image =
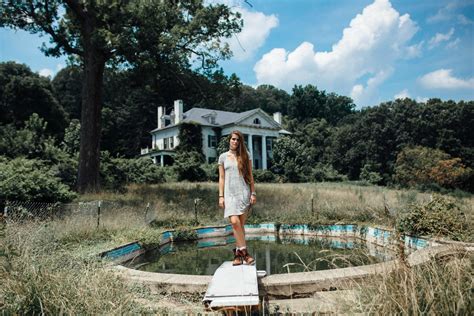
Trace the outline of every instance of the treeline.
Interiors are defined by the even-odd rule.
[[[457,102],[434,99],[421,103],[408,99],[386,102],[374,107],[356,110],[353,101],[348,97],[322,91],[311,85],[294,87],[291,94],[267,84],[254,88],[242,84],[236,75],[226,76],[222,70],[203,72],[170,70],[159,76],[145,69],[120,70],[107,68],[104,79],[101,144],[102,158],[101,176],[103,187],[110,189],[119,189],[129,182],[155,183],[171,179],[208,179],[215,180],[215,171],[211,166],[201,165],[200,171],[194,167],[201,163],[198,156],[179,157],[175,169],[165,169],[152,165],[149,160],[136,159],[141,148],[149,146],[151,139],[149,132],[157,126],[156,107],[165,105],[170,111],[174,99],[183,99],[186,112],[191,106],[239,112],[259,107],[268,113],[283,112],[284,128],[292,132],[292,136],[281,138],[275,145],[271,171],[256,171],[257,180],[298,182],[321,181],[361,180],[372,184],[414,186],[435,189],[448,188],[472,191],[474,155],[473,146],[474,101]],[[58,183],[66,186],[57,189],[72,192],[76,175],[79,144],[82,74],[80,68],[70,66],[63,69],[51,80],[32,72],[27,66],[12,62],[0,63],[0,156],[0,169],[5,170],[0,181],[1,190],[9,193],[7,175],[13,176],[20,163],[33,170],[44,168],[42,174],[57,177]],[[37,160],[30,165],[17,159]],[[199,176],[188,174],[189,170],[199,171]]]

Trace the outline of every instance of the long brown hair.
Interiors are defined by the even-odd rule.
[[[249,157],[246,146],[245,145],[245,141],[243,135],[240,131],[236,130],[235,130],[230,133],[229,139],[229,143],[232,137],[233,133],[239,137],[239,145],[236,151],[237,160],[239,172],[243,177],[246,183],[250,184],[251,180],[250,167],[250,162]]]

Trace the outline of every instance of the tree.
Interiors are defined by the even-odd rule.
[[[48,78],[42,77],[37,74],[32,72],[28,66],[12,62],[0,63],[0,109],[2,114],[0,119],[0,123],[7,124],[11,123],[17,128],[24,127],[23,123],[34,113],[36,113],[48,122],[47,132],[51,135],[61,135],[67,124],[67,116],[63,108],[57,101],[53,94],[51,83]]]
[[[18,1],[2,1],[0,16],[0,27],[20,28],[33,33],[49,34],[53,47],[42,47],[46,55],[58,56],[62,54],[78,59],[83,69],[81,124],[81,141],[79,158],[78,185],[78,192],[97,191],[99,187],[100,142],[103,77],[106,64],[131,67],[150,64],[163,72],[164,65],[178,65],[184,68],[189,67],[191,57],[196,56],[202,61],[202,67],[213,67],[218,59],[230,56],[228,45],[219,40],[241,30],[240,14],[234,13],[225,5],[205,5],[199,0],[177,1],[145,1],[117,0],[113,1],[55,0],[40,2],[32,0]]]
[[[313,118],[325,118],[329,123],[334,124],[344,117],[352,113],[355,106],[351,98],[340,96],[334,93],[326,94],[326,92],[318,90],[317,87],[311,85],[303,86],[299,85],[294,87],[288,105],[288,114],[291,118],[295,118],[301,122],[305,122]]]

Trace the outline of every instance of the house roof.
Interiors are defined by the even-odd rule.
[[[247,118],[256,113],[259,113],[267,117],[269,122],[276,128],[281,128],[281,125],[275,122],[272,117],[259,108],[239,113],[226,111],[215,110],[211,109],[199,108],[195,107],[187,111],[183,114],[183,120],[180,122],[187,122],[185,123],[195,122],[207,126],[216,126],[220,127],[231,124],[237,124]],[[173,124],[160,129],[155,129],[150,132],[153,132],[177,126]],[[211,123],[208,118],[211,116],[215,116],[214,124]]]

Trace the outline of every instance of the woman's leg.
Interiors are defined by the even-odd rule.
[[[234,215],[229,217],[233,229],[233,233],[236,240],[236,246],[237,248],[246,246],[245,245],[245,239],[244,232],[242,229],[241,221],[240,216],[236,215]]]
[[[241,228],[243,235],[243,245],[242,243],[241,247],[246,247],[245,230],[245,224],[247,217],[247,212],[244,213],[240,215],[239,216]]]

